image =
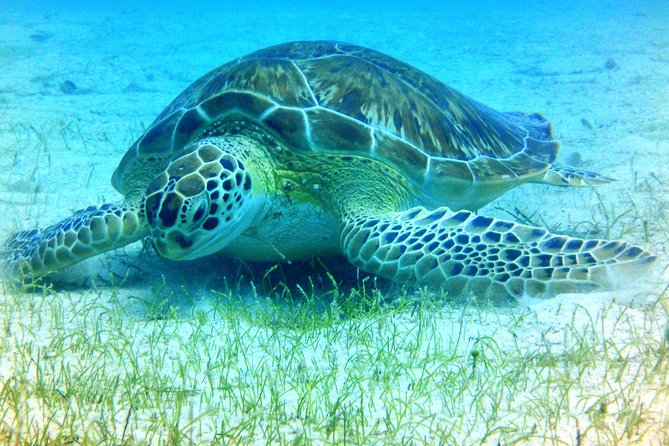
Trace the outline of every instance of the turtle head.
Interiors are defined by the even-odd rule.
[[[239,153],[235,143],[240,138],[219,137],[200,140],[191,144],[174,157],[166,169],[147,187],[144,209],[154,245],[161,256],[176,260],[198,258],[221,250],[246,229],[256,216],[260,207],[260,200],[252,195],[252,179],[244,163],[235,153]]]

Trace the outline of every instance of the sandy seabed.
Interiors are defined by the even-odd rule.
[[[46,291],[21,289],[6,280],[2,282],[0,364],[0,440],[131,443],[281,443],[554,444],[668,444],[667,356],[669,333],[667,326],[669,138],[669,9],[648,3],[625,7],[602,2],[587,9],[549,4],[510,8],[494,3],[432,9],[341,7],[331,4],[182,10],[20,11],[0,11],[0,173],[0,241],[16,230],[53,223],[88,205],[121,199],[110,185],[110,177],[122,155],[169,101],[203,73],[233,58],[282,41],[310,39],[341,40],[377,49],[426,71],[468,95],[499,110],[540,111],[552,121],[562,146],[560,161],[615,177],[619,181],[597,190],[524,185],[481,210],[481,214],[534,221],[559,231],[596,237],[625,238],[658,254],[658,269],[625,289],[523,301],[513,308],[444,303],[431,307],[429,316],[401,305],[334,317],[319,304],[322,325],[292,326],[271,320],[263,305],[282,307],[248,285],[230,286],[271,269],[218,260],[178,264],[161,260],[138,244],[85,262],[51,277]],[[93,321],[115,311],[129,350],[91,354],[74,347],[54,348],[55,339],[73,339],[76,332],[112,345],[112,336]],[[66,386],[81,383],[93,367],[101,383],[111,375],[124,384],[95,401]],[[179,395],[165,400],[182,406],[171,413],[162,400],[131,402],[149,388]],[[217,292],[231,287],[247,294],[223,313],[211,310],[235,293]],[[388,284],[381,284],[386,301],[415,298]],[[217,362],[214,353],[230,348],[233,337],[242,352]],[[160,370],[160,387],[131,379]],[[358,281],[354,270],[342,266],[342,289]],[[158,325],[171,334],[152,345]],[[367,330],[375,332],[363,340],[344,333]],[[162,350],[163,371],[148,357]],[[301,275],[299,263],[286,271],[288,278]],[[138,369],[127,369],[128,356],[138,357]],[[195,337],[195,319],[206,336]],[[215,374],[219,384],[201,388]],[[509,379],[516,385],[493,392]],[[382,358],[396,357],[395,369]],[[447,393],[443,382],[462,393]],[[156,311],[154,298],[166,298]],[[534,404],[554,411],[527,409]],[[95,314],[81,312],[93,305]],[[518,377],[503,377],[511,369]]]

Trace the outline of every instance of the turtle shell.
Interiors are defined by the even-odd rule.
[[[173,101],[130,148],[114,174],[113,184],[122,194],[139,185],[128,180],[153,160],[159,162],[158,171],[162,169],[166,160],[194,139],[226,131],[245,122],[269,132],[294,150],[369,156],[392,165],[418,187],[431,188],[460,183],[463,189],[475,183],[497,183],[503,189],[546,170],[554,160],[559,146],[553,138],[551,125],[539,114],[501,113],[467,97],[422,71],[377,51],[339,42],[318,41],[286,43],[261,50],[216,68],[196,81]],[[152,179],[142,174],[147,183]]]

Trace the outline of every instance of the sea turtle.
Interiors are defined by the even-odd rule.
[[[267,48],[227,63],[200,78],[175,99],[128,150],[112,177],[113,186],[126,198],[121,203],[90,206],[50,227],[18,232],[5,242],[1,254],[11,275],[39,276],[149,236],[159,255],[174,260],[194,259],[215,253],[245,259],[271,261],[340,254],[361,269],[406,285],[442,288],[453,295],[465,293],[496,298],[555,293],[607,284],[615,267],[652,264],[656,256],[623,241],[588,240],[552,234],[547,230],[474,214],[476,210],[515,186],[528,182],[565,186],[597,185],[610,180],[600,175],[555,164],[559,144],[554,139],[551,124],[540,114],[498,112],[467,97],[420,70],[374,50],[338,42],[318,41],[287,43]]]

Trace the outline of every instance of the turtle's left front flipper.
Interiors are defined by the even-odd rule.
[[[104,204],[100,206],[92,206],[78,211],[71,216],[54,225],[47,227],[21,231],[11,236],[0,248],[0,258],[3,275],[26,277],[37,277],[52,271],[56,271],[95,255],[124,246],[148,235],[148,227],[135,206],[128,205]]]
[[[431,211],[418,207],[402,212],[393,212],[383,216],[361,216],[349,218],[342,231],[341,242],[344,255],[355,265],[367,271],[410,286],[429,286],[443,289],[453,296],[469,293],[496,300],[512,300],[523,295],[548,295],[585,290],[612,284],[621,272],[643,269],[654,262],[655,256],[640,248],[623,241],[587,240],[552,234],[543,229],[476,215],[467,211],[454,212],[445,207]]]

